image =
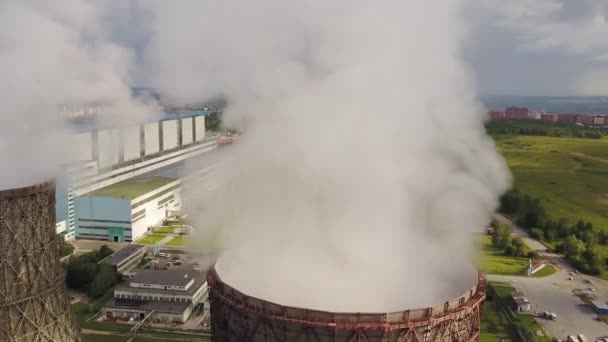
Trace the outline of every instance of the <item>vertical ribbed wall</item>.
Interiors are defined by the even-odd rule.
[[[55,192],[53,183],[46,183],[18,189],[0,191],[0,341],[22,342],[41,341],[63,342],[82,341],[81,333],[70,307],[65,280],[65,272],[60,262],[55,230]]]

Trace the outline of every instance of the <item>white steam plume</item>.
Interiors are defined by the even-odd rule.
[[[59,0],[50,2],[42,0],[0,0],[0,74],[2,78],[0,85],[0,158],[2,162],[0,169],[0,189],[24,186],[50,179],[56,176],[60,165],[67,159],[74,146],[68,146],[66,118],[61,116],[59,108],[63,105],[82,106],[94,103],[103,104],[106,117],[102,119],[117,123],[133,119],[134,114],[141,115],[146,110],[131,99],[130,89],[133,58],[130,50],[111,41],[109,17],[111,13],[119,9],[121,5],[81,0]]]
[[[248,129],[237,145],[219,154],[216,191],[197,194],[201,207],[194,224],[212,230],[221,227],[226,239],[218,267],[221,278],[246,293],[287,305],[339,311],[385,311],[432,305],[465,292],[476,277],[469,264],[471,231],[479,231],[489,220],[500,194],[509,186],[508,172],[483,129],[484,116],[477,100],[474,86],[460,57],[461,44],[466,35],[461,13],[464,1],[453,0],[437,2],[405,1],[297,1],[262,0],[253,2],[237,1],[182,1],[163,4],[148,2],[149,10],[155,14],[150,40],[144,54],[152,84],[162,91],[190,98],[213,93],[226,93],[231,105],[227,113],[228,119],[248,118]],[[186,186],[197,193],[197,183]]]

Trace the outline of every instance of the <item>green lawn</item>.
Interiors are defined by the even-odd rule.
[[[169,246],[182,246],[187,243],[187,239],[181,236],[177,236],[170,240],[166,245]]]
[[[608,164],[588,157],[608,159],[608,139],[594,139],[564,138],[533,136],[495,136],[497,148],[505,158],[514,176],[515,186],[523,192],[539,199],[551,217],[557,219],[564,217],[569,219],[572,224],[581,219],[592,222],[595,227],[608,227]]]
[[[509,323],[505,315],[499,310],[493,302],[485,301],[483,309],[483,313],[481,327],[480,342],[493,342],[498,340],[499,338],[506,342],[517,341],[520,339],[515,335],[515,331],[509,326]]]
[[[491,237],[484,235],[481,239],[481,252],[476,258],[478,268],[483,272],[487,274],[506,275],[517,275],[524,276],[528,267],[529,262],[527,258],[505,256],[502,250],[495,249],[491,244]]]
[[[168,226],[161,226],[154,230],[154,234],[163,234],[167,235],[172,233],[175,231],[176,227]]]
[[[153,234],[149,234],[137,241],[137,243],[142,244],[150,245],[154,245],[166,237],[166,235],[164,234],[159,234],[151,233]]]
[[[555,267],[552,265],[547,264],[547,265],[537,272],[531,276],[536,278],[548,276],[553,274],[557,271]]]

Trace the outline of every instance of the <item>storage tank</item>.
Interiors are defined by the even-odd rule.
[[[21,342],[33,342],[44,341],[61,342],[82,341],[79,328],[71,310],[66,286],[64,269],[60,262],[55,229],[55,191],[53,183],[44,183],[38,185],[15,189],[0,191],[0,341]]]
[[[211,324],[213,340],[217,342],[298,341],[321,341],[350,342],[354,341],[381,342],[466,342],[479,340],[482,306],[485,299],[486,280],[479,272],[470,285],[470,289],[456,298],[446,298],[446,302],[423,308],[404,308],[400,311],[381,313],[343,313],[314,310],[316,308],[300,308],[287,306],[246,295],[238,290],[223,282],[216,269],[212,268],[208,273],[211,307]]]

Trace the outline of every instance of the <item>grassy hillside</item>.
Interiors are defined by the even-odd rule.
[[[557,219],[564,217],[569,219],[574,224],[579,218],[592,222],[595,228],[608,229],[608,139],[589,139],[535,136],[503,136],[499,135],[495,137],[498,150],[502,153],[514,175],[515,186],[523,192],[531,195],[541,201],[550,217]]]

